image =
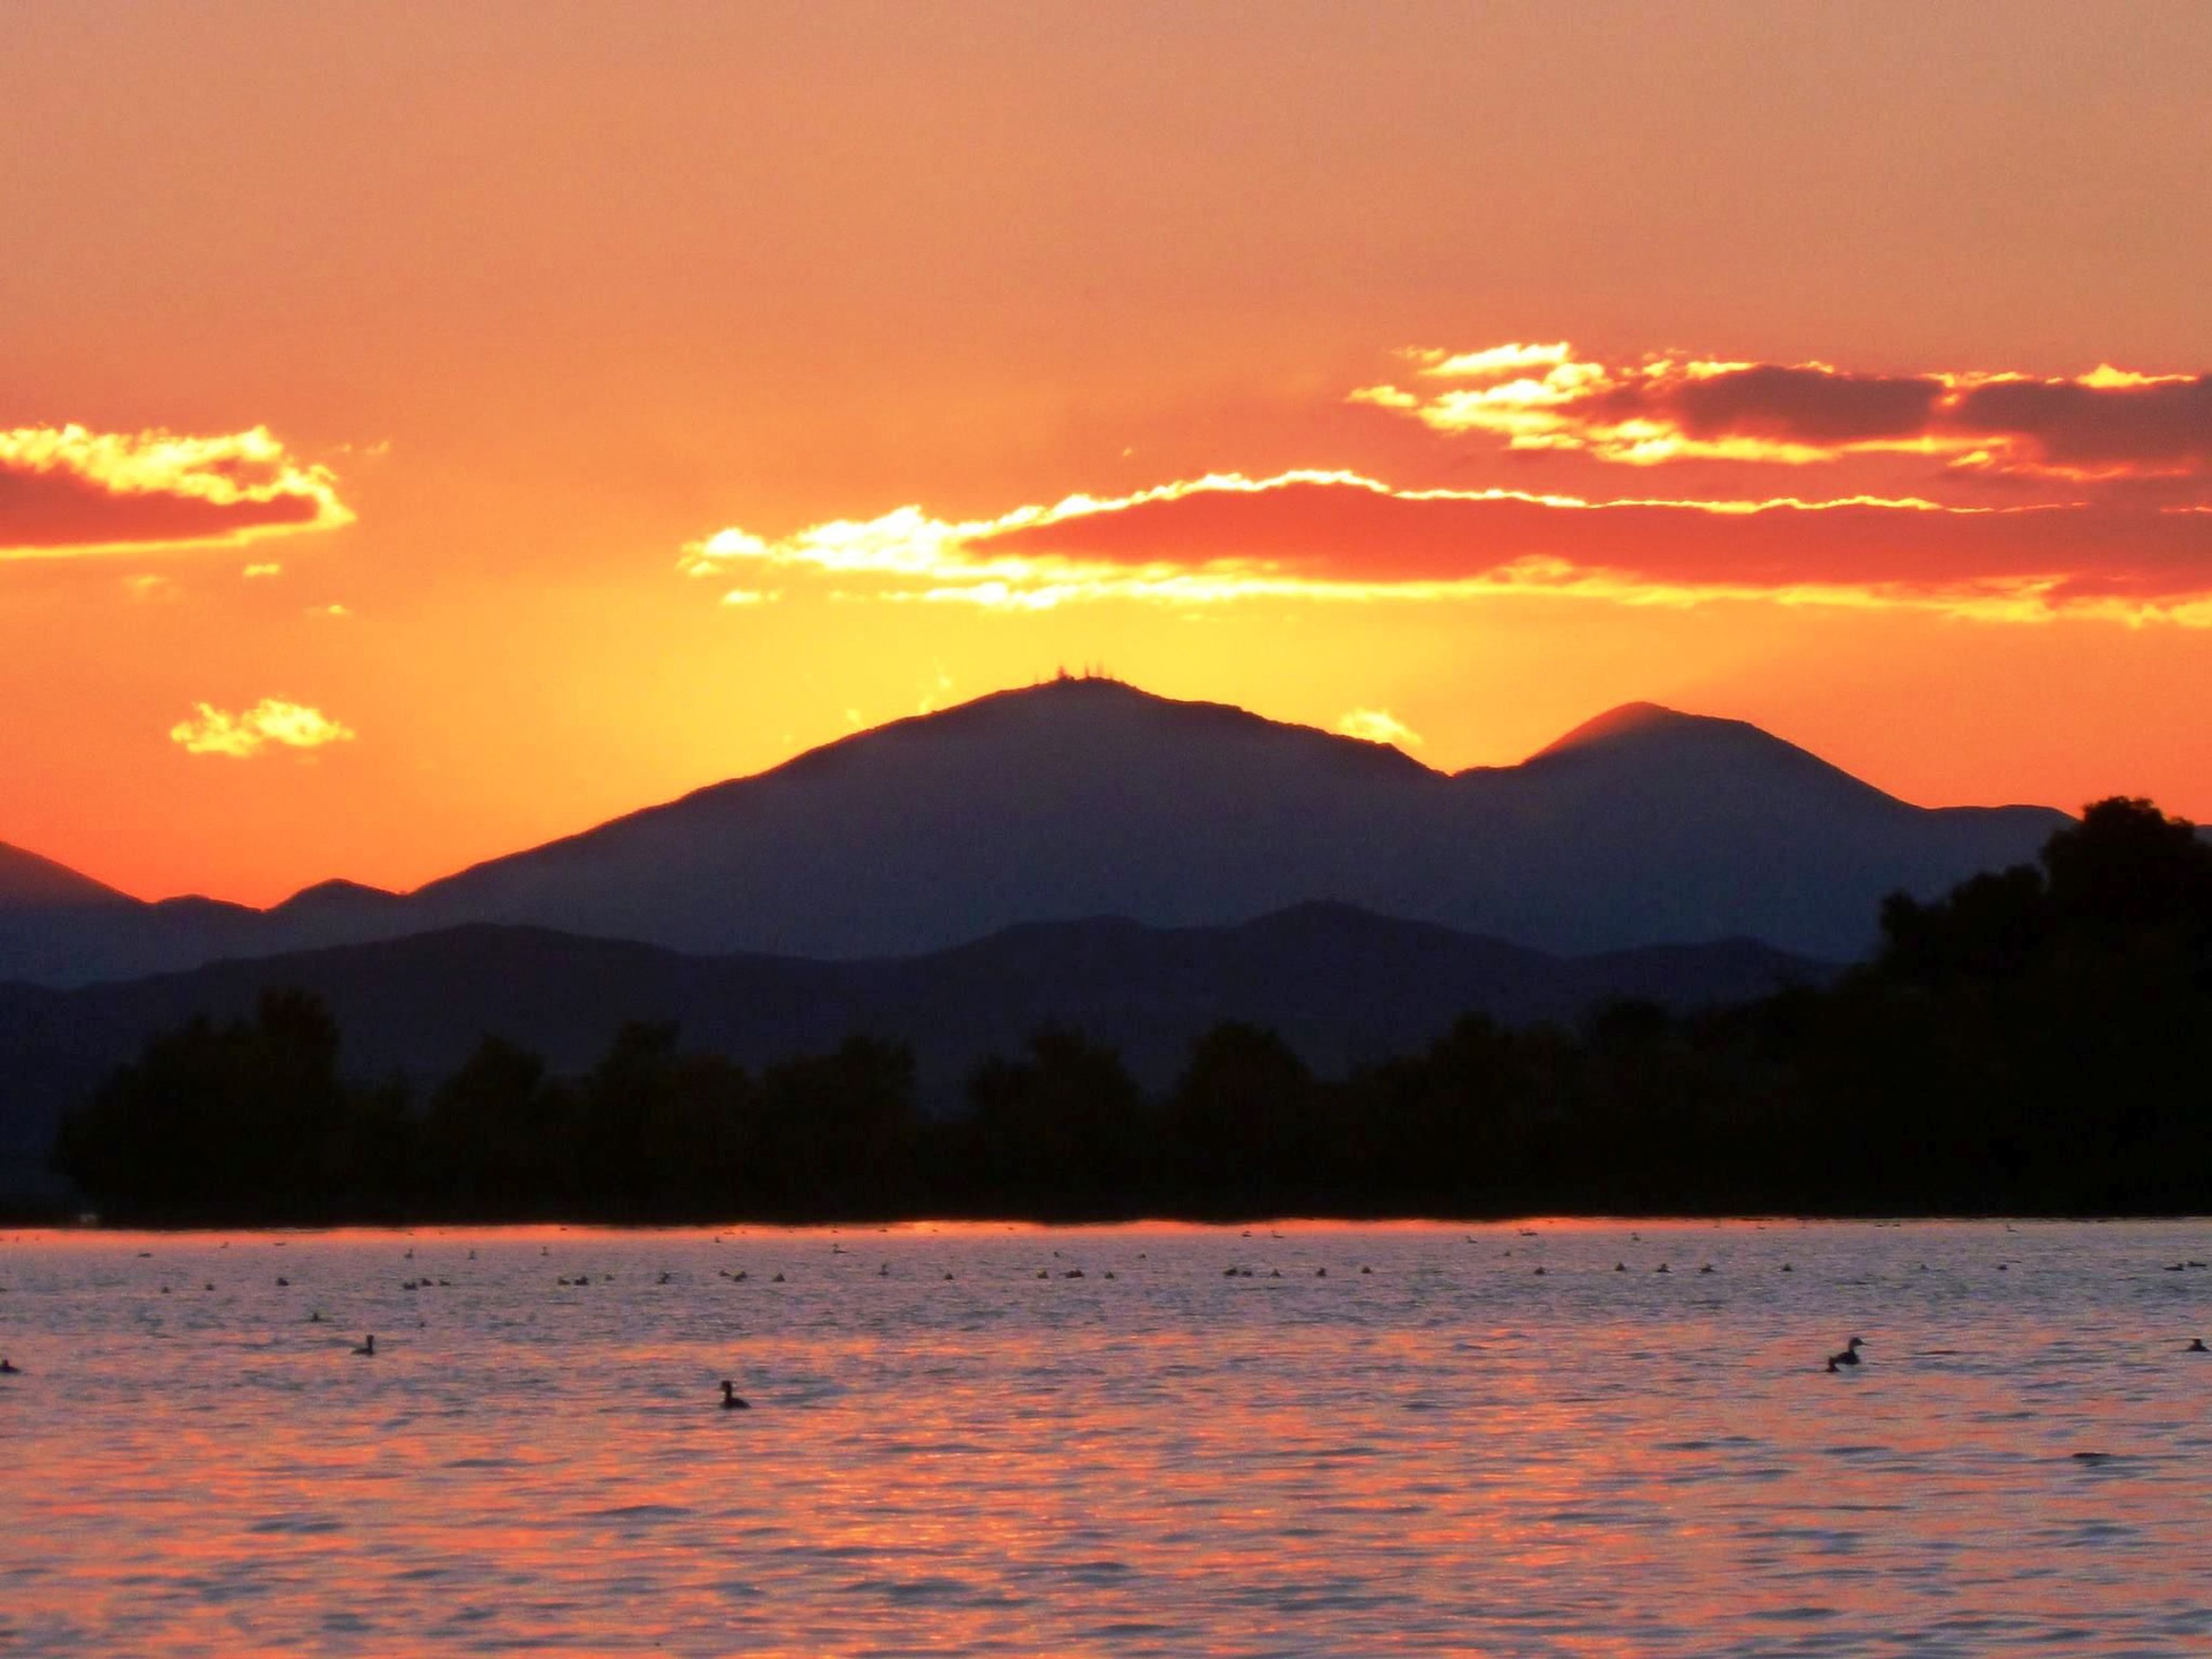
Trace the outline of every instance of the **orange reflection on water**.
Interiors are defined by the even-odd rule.
[[[579,1230],[211,1237],[24,1236],[0,1248],[0,1345],[24,1370],[0,1394],[0,1425],[18,1465],[0,1631],[9,1652],[1279,1653],[1753,1654],[1812,1646],[2136,1652],[2212,1636],[2202,1370],[2179,1352],[2193,1323],[2212,1324],[2212,1273],[2163,1272],[2166,1261],[2209,1256],[2207,1228],[1825,1227],[1542,1222],[1502,1226],[951,1227],[620,1234]],[[1861,1374],[1830,1376],[1820,1358],[1850,1333],[1869,1339]],[[714,1382],[727,1375],[755,1409],[720,1412]]]

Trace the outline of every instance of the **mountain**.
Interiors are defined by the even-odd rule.
[[[845,959],[933,951],[1019,923],[1113,915],[1167,928],[1231,924],[1322,899],[1568,954],[1744,936],[1816,958],[1853,958],[1872,945],[1879,901],[1893,890],[1932,896],[1972,873],[2030,859],[2065,817],[2039,807],[1923,809],[1898,800],[1750,725],[1635,704],[1599,718],[1519,765],[1443,775],[1389,747],[1263,719],[1226,705],[1170,701],[1109,680],[1063,679],[858,733],[756,776],[719,784],[544,846],[477,866],[404,896],[313,889],[272,911],[129,915],[25,940],[0,915],[0,973],[61,984],[489,921],[638,941],[694,953],[760,952]]]
[[[136,902],[127,896],[42,856],[0,842],[0,916],[36,911],[97,909],[129,905]]]
[[[402,1073],[421,1081],[449,1073],[489,1032],[537,1049],[562,1071],[588,1066],[624,1019],[677,1019],[688,1047],[724,1053],[751,1066],[831,1048],[858,1032],[913,1044],[925,1099],[940,1106],[956,1101],[967,1073],[986,1054],[1015,1053],[1041,1024],[1058,1020],[1118,1046],[1139,1080],[1157,1088],[1171,1081],[1197,1034],[1224,1018],[1273,1027],[1325,1073],[1421,1048],[1465,1012],[1480,1009],[1510,1023],[1570,1018],[1613,996],[1647,997],[1681,1006],[1744,1000],[1790,982],[1822,981],[1834,970],[1745,940],[1566,958],[1431,926],[1315,902],[1228,927],[1164,930],[1115,919],[1024,925],[948,951],[906,958],[838,962],[759,956],[691,957],[643,945],[482,924],[373,944],[206,966],[185,973],[68,990],[0,986],[0,1162],[42,1151],[60,1105],[137,1053],[148,1036],[198,1015],[246,1014],[264,988],[307,988],[331,1006],[344,1035],[347,1070],[367,1079]]]
[[[340,880],[309,888],[266,911],[193,896],[143,902],[32,854],[0,846],[0,984],[10,980],[64,986],[186,968],[230,957],[254,957],[406,931],[389,921],[402,896]]]
[[[1855,957],[1872,945],[1879,900],[1897,889],[1932,896],[1973,872],[2030,858],[2064,817],[2041,808],[1923,810],[1895,799],[1752,726],[1641,707],[1614,712],[1518,766],[1440,775],[1392,748],[1274,722],[1222,705],[1170,702],[1107,680],[1067,680],[993,696],[855,736],[754,778],[724,784],[430,884],[408,900],[425,921],[525,923],[698,950],[753,949],[835,957],[924,951],[1021,921],[1113,913],[1168,927],[1228,923],[1320,898],[1567,952],[1748,935],[1808,956]]]

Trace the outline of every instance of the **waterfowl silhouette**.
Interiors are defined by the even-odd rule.
[[[750,1409],[749,1401],[735,1394],[732,1381],[725,1378],[720,1384],[722,1393],[720,1409],[726,1411]]]
[[[2185,1352],[2212,1352],[2212,1349],[2209,1349],[2202,1337],[2193,1339]]]
[[[359,1357],[375,1357],[375,1339],[373,1334],[366,1336],[364,1343],[350,1351],[354,1355]]]
[[[1861,1337],[1852,1336],[1842,1352],[1831,1357],[1830,1364],[1832,1368],[1838,1366],[1856,1366],[1862,1363],[1858,1351],[1863,1344]]]
[[[22,1374],[19,1369],[14,1365],[10,1360],[3,1357],[0,1357],[0,1375],[12,1376]]]

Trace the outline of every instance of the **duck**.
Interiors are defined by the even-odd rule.
[[[2209,1348],[2202,1337],[2193,1338],[2185,1352],[2199,1353],[2212,1352],[2212,1348]],[[4,1362],[0,1362],[0,1369],[5,1369]]]
[[[352,1354],[357,1357],[375,1357],[375,1340],[373,1334],[366,1336],[363,1344],[351,1350]]]
[[[1852,1336],[1843,1351],[1831,1357],[1829,1363],[1831,1369],[1839,1366],[1856,1366],[1862,1363],[1858,1350],[1863,1344],[1862,1338]]]
[[[723,1379],[720,1384],[722,1393],[720,1408],[726,1411],[750,1409],[750,1402],[735,1393],[733,1382],[728,1379]]]
[[[21,1375],[21,1370],[12,1364],[12,1361],[3,1357],[0,1357],[0,1375],[9,1376]]]

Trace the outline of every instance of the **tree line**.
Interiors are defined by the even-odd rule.
[[[304,993],[270,991],[249,1019],[199,1019],[155,1038],[63,1120],[56,1167],[117,1218],[277,1222],[373,1219],[819,1220],[981,1215],[1077,1218],[1146,1215],[1629,1213],[2148,1213],[2212,1211],[2212,846],[2146,801],[2114,798],[2053,836],[2035,864],[1972,878],[1936,902],[1887,901],[1878,954],[1827,987],[1790,988],[1746,1005],[1678,1014],[1644,1001],[1606,1005],[1577,1024],[1510,1028],[1469,1013],[1421,1052],[1323,1079],[1273,1031],[1224,1023],[1199,1038],[1171,1088],[1148,1095],[1111,1048],[1059,1026],[974,1070],[960,1113],[921,1110],[908,1050],[868,1036],[757,1072],[683,1046],[674,1024],[629,1024],[586,1073],[558,1076],[538,1056],[494,1036],[428,1092],[347,1081],[334,1019]]]

